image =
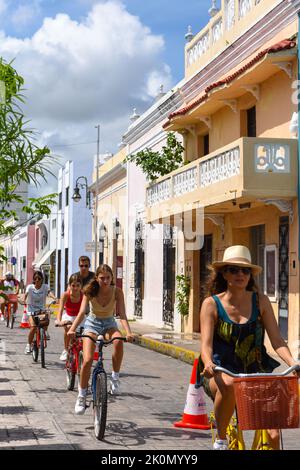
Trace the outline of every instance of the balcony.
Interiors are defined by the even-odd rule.
[[[146,194],[147,216],[148,222],[158,222],[162,219],[201,207],[210,207],[209,212],[224,213],[239,210],[238,206],[232,204],[232,202],[247,203],[251,202],[252,206],[263,204],[263,199],[292,199],[297,197],[297,141],[293,139],[259,138],[249,138],[243,137],[220,149],[204,157],[198,159],[157,180],[146,188]]]
[[[186,45],[185,55],[186,71],[186,76],[191,76],[198,70],[202,68],[214,58],[219,53],[235,41],[241,34],[241,32],[246,31],[258,21],[258,20],[266,15],[280,3],[280,0],[225,0],[221,3],[222,7],[218,13],[210,19],[209,23]]]

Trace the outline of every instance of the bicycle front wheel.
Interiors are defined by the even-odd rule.
[[[40,328],[40,342],[41,360],[41,364],[42,368],[45,368],[45,332],[43,328]]]
[[[71,391],[72,390],[74,389],[76,376],[76,367],[75,358],[74,354],[72,350],[69,350],[67,359],[66,364],[66,371],[67,385],[67,389]]]
[[[39,350],[37,345],[37,341],[35,340],[32,345],[32,355],[34,362],[37,362],[39,353]]]
[[[10,329],[13,329],[15,319],[14,312],[12,311],[10,312],[10,316],[9,323]]]
[[[7,329],[9,327],[11,312],[10,305],[7,306],[6,315],[7,313],[6,320],[6,325]]]
[[[94,429],[95,435],[98,440],[102,440],[104,437],[106,425],[107,415],[107,377],[105,372],[101,371],[97,376],[96,380],[96,384],[94,402]]]

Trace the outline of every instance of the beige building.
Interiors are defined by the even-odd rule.
[[[126,156],[126,152],[124,148],[116,154],[107,159],[99,168],[98,181],[97,185],[96,169],[93,175],[93,183],[90,188],[94,195],[97,194],[98,199],[97,222],[97,232],[98,254],[96,266],[93,258],[93,266],[94,270],[99,264],[105,263],[112,267],[115,282],[118,287],[123,288],[124,250],[124,232],[126,216],[126,165],[123,163]],[[93,240],[95,240],[95,236],[93,231]]]
[[[183,167],[159,179],[147,188],[147,223],[170,223],[186,236],[178,242],[177,257],[177,273],[184,272],[191,277],[190,314],[185,323],[185,331],[199,331],[199,310],[202,298],[202,289],[207,272],[207,266],[212,259],[221,259],[225,248],[232,244],[244,244],[250,248],[255,263],[264,266],[264,275],[258,281],[260,288],[269,296],[283,335],[288,341],[294,355],[299,357],[300,346],[298,222],[297,176],[298,168],[298,142],[290,132],[292,114],[298,111],[296,98],[298,22],[295,2],[272,0],[222,0],[220,11],[211,11],[212,16],[207,26],[195,36],[190,32],[185,51],[185,79],[180,91],[185,104],[170,115],[164,126],[165,131],[175,131],[184,136],[185,154]],[[198,236],[203,227],[203,241],[186,235],[183,224],[189,223]]]

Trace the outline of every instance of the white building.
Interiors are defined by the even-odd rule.
[[[59,170],[58,179],[58,197],[57,218],[53,218],[51,224],[56,226],[56,281],[55,292],[59,297],[66,287],[71,274],[78,271],[78,258],[82,255],[86,255],[90,257],[91,254],[85,250],[85,243],[92,241],[92,212],[89,207],[88,192],[88,186],[91,181],[92,163],[67,161],[64,167]],[[76,185],[80,194],[81,198],[77,203],[72,198]],[[84,186],[87,182],[87,187]]]

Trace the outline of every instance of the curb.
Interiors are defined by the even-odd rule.
[[[193,365],[195,360],[199,358],[199,353],[189,350],[173,345],[148,338],[133,332],[135,339],[133,344],[135,344],[140,346],[168,356],[172,357],[188,364]],[[122,335],[126,336],[125,330],[121,331]]]

